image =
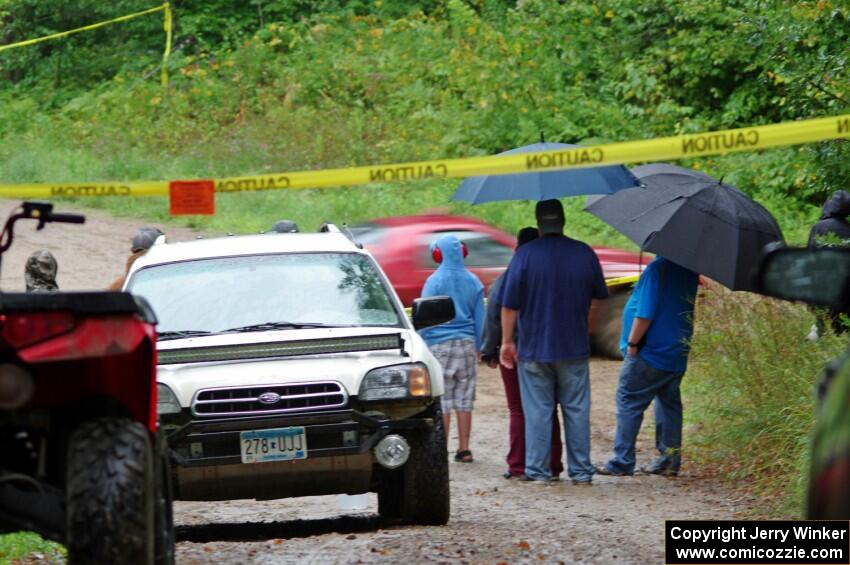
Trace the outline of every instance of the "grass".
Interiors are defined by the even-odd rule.
[[[37,534],[30,532],[19,532],[15,533],[0,535],[0,565],[28,562],[28,557],[40,562],[59,563],[64,563],[66,559],[66,553],[64,547],[54,542],[45,540]],[[38,558],[32,554],[39,554],[40,558]]]
[[[755,512],[759,517],[779,518],[783,517],[798,518],[802,516],[809,464],[809,438],[813,422],[815,385],[825,364],[847,346],[847,339],[830,333],[813,343],[804,339],[816,318],[805,307],[744,293],[733,293],[721,288],[712,288],[705,291],[699,304],[688,374],[683,382],[688,454],[737,488],[759,496]]]

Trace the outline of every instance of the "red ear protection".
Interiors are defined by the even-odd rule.
[[[432,250],[432,259],[438,264],[442,263],[443,259],[441,249],[435,245]],[[467,258],[468,254],[468,249],[464,242],[460,242],[461,244],[463,259]]]

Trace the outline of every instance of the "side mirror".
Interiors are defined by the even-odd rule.
[[[414,299],[412,307],[412,319],[415,330],[419,330],[448,322],[454,319],[456,315],[453,300],[447,296],[438,296],[436,297],[422,298]]]
[[[783,299],[842,309],[850,303],[850,248],[788,248],[775,244],[767,247],[758,269],[757,278],[757,288],[760,293]]]

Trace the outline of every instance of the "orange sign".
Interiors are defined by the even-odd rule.
[[[191,181],[173,181],[169,182],[170,210],[170,215],[215,215],[215,186],[213,180],[193,180]]]

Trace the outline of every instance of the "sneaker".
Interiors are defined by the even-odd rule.
[[[535,479],[531,478],[524,474],[518,478],[518,481],[524,483],[528,484],[547,485],[549,484],[549,479]]]
[[[811,342],[816,342],[819,338],[819,333],[817,325],[812,325],[809,333],[807,334],[806,339]]]
[[[593,485],[591,480],[579,481],[581,480],[572,479],[572,484],[575,486],[589,487]]]
[[[641,467],[640,471],[645,474],[650,474],[663,476],[668,477],[674,477],[678,476],[678,470],[674,470],[668,467]]]
[[[560,475],[556,475],[545,479],[550,483],[556,483],[561,481]]]
[[[607,476],[631,476],[635,473],[631,472],[614,471],[608,468],[606,464],[603,466],[596,466],[596,473],[600,475]]]
[[[513,474],[509,471],[507,471],[503,473],[502,477],[507,480],[519,480],[524,476],[523,474],[517,475]]]

